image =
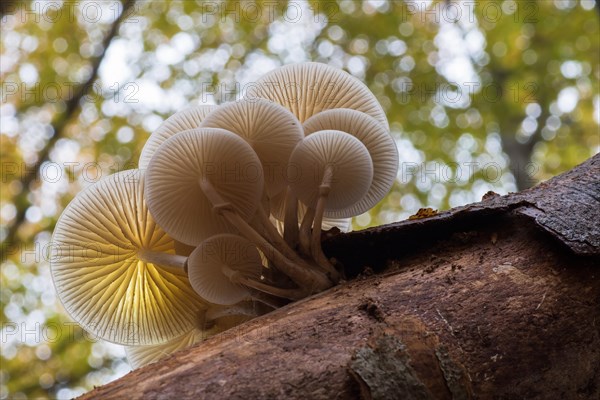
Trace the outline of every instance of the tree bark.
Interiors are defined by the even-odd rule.
[[[368,230],[331,236],[325,242],[326,253],[342,262],[353,279],[327,291],[272,312],[85,394],[82,399],[193,399],[243,399],[266,398],[307,399],[502,399],[529,398],[600,399],[600,188],[600,156],[596,156],[575,169],[527,191],[506,196],[486,195],[483,201],[426,218],[409,220]]]

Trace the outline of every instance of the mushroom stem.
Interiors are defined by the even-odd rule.
[[[233,283],[240,284],[259,291],[279,297],[286,298],[292,300],[298,300],[305,297],[310,294],[305,291],[307,290],[299,289],[287,289],[276,287],[253,280],[246,277],[239,271],[234,270],[226,265],[221,266],[223,273]]]
[[[305,268],[314,270],[316,266],[309,263],[300,257],[288,244],[281,236],[273,225],[269,220],[267,215],[262,208],[259,208],[258,213],[258,217],[264,228],[265,236],[268,241],[287,258],[293,262]]]
[[[284,228],[284,239],[287,244],[293,249],[298,245],[299,238],[298,215],[298,201],[297,197],[293,194],[290,188],[288,186],[285,201]]]
[[[276,287],[260,282],[255,281],[251,279],[245,277],[240,274],[234,275],[235,282],[236,282],[256,290],[275,296],[292,300],[298,300],[303,298],[309,295],[306,290],[300,289],[288,289]]]
[[[187,272],[187,257],[181,255],[171,254],[156,251],[145,249],[140,249],[138,252],[138,256],[140,260],[146,263],[150,263],[171,270],[175,270],[172,272]]]
[[[283,286],[288,285],[293,283],[288,276],[274,266],[273,262],[265,256],[268,262],[268,266],[263,271],[263,275],[266,280],[279,286]]]
[[[322,215],[320,220],[317,225],[315,218],[316,209],[308,206],[300,227],[300,237],[299,235],[300,252],[307,257],[311,257],[315,261],[317,265],[323,272],[327,273],[332,281],[337,283],[341,278],[341,276],[335,269],[322,253],[320,241],[320,233],[321,231]],[[318,231],[319,234],[316,251],[321,253],[321,257],[317,252],[316,257],[312,248],[311,227],[313,227],[312,232]],[[324,207],[324,202],[322,207]]]
[[[268,241],[264,238],[243,219],[236,212],[231,204],[225,201],[206,177],[202,177],[199,181],[200,186],[206,196],[212,204],[214,212],[219,214],[226,218],[228,222],[237,228],[241,234],[256,245],[273,263],[276,267],[290,277],[295,283],[311,292],[320,292],[332,286],[332,284],[325,275],[299,266],[288,259]]]
[[[332,279],[336,282],[341,278],[339,274],[334,267],[322,252],[321,240],[322,224],[323,216],[329,193],[331,189],[331,185],[333,178],[333,169],[331,166],[327,166],[325,170],[319,190],[319,196],[315,211],[310,248],[313,259],[330,274]]]
[[[272,294],[254,288],[251,291],[251,299],[274,309],[281,308],[284,304],[281,304],[280,296],[273,297]],[[223,313],[227,312],[231,312],[231,315],[245,315],[258,316],[259,314],[255,311],[254,307],[250,308],[247,304],[243,303],[237,305],[217,309]],[[243,276],[240,272],[233,269],[227,265],[222,265],[221,269],[224,275],[228,277],[231,282],[239,283],[241,284],[240,280]],[[220,316],[213,318],[211,312],[214,309],[209,309],[206,318],[209,319],[220,318]],[[241,312],[248,309],[249,311]],[[244,279],[248,279],[245,276]],[[218,312],[217,315],[221,315]]]
[[[310,238],[311,230],[313,223],[315,215],[315,209],[312,207],[308,207],[302,221],[300,228],[299,235],[299,241],[300,249],[301,253],[307,256],[311,256],[310,245]]]
[[[210,321],[225,317],[232,316],[246,316],[255,317],[259,315],[254,308],[248,304],[238,304],[238,305],[223,307],[212,307],[207,310],[205,316],[206,321]]]
[[[269,294],[258,290],[254,289],[250,292],[252,292],[252,299],[256,301],[273,309],[277,309],[287,304],[287,302],[283,301],[280,297]]]

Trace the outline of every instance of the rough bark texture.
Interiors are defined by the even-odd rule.
[[[84,395],[83,399],[192,399],[243,399],[266,398],[307,399],[522,399],[600,399],[600,275],[600,155],[577,168],[532,189],[503,197],[491,195],[484,201],[422,219],[415,219],[350,234],[333,236],[326,241],[326,252],[344,263],[350,274],[361,275],[324,293],[287,306],[213,338]]]

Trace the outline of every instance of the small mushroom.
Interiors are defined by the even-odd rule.
[[[164,121],[152,134],[146,142],[142,150],[138,163],[138,168],[144,170],[147,168],[154,153],[159,146],[166,140],[177,133],[187,130],[197,128],[206,117],[219,106],[213,105],[199,105],[197,106],[189,107],[181,111],[174,114]]]
[[[399,164],[398,150],[395,142],[388,129],[376,120],[365,113],[349,109],[332,109],[316,114],[303,123],[305,135],[309,136],[315,132],[325,130],[337,130],[345,132],[359,139],[367,149],[373,163],[373,180],[368,192],[359,202],[346,209],[338,210],[331,210],[325,213],[326,217],[343,218],[361,214],[369,210],[383,198],[389,191],[396,178]]]
[[[300,172],[296,178],[288,183],[295,194],[308,208],[302,223],[300,235],[300,242],[305,252],[310,252],[315,260],[323,267],[331,269],[330,263],[323,254],[321,248],[321,227],[324,211],[342,210],[346,209],[361,201],[370,188],[373,177],[373,167],[371,158],[367,149],[358,139],[342,131],[324,130],[309,135],[296,147],[290,158],[290,163],[296,166]],[[312,239],[308,239],[307,232],[312,227]]]
[[[173,238],[189,245],[196,246],[206,238],[215,234],[227,232],[236,233],[236,228],[223,217],[212,210],[215,205],[210,201],[201,183],[211,187],[211,192],[215,192],[225,199],[235,213],[241,218],[249,220],[255,213],[260,202],[263,191],[263,173],[260,161],[250,146],[242,139],[236,135],[223,129],[211,128],[198,128],[178,133],[167,140],[155,152],[146,172],[146,195],[150,211],[160,226]]]
[[[211,237],[202,242],[191,254],[188,261],[188,272],[191,285],[201,297],[212,303],[223,305],[232,305],[242,301],[252,299],[252,292],[246,288],[251,288],[280,297],[292,299],[298,299],[304,297],[303,291],[294,289],[284,289],[272,286],[261,282],[261,274],[263,267],[261,257],[255,245],[240,236],[229,234],[219,234]]]
[[[203,298],[214,304],[231,305],[251,298],[251,293],[239,283],[238,274],[247,279],[260,280],[262,268],[262,260],[255,246],[248,241],[236,235],[228,234],[219,234],[211,237],[202,242],[191,254],[188,263],[188,272],[191,284],[195,291]]]
[[[346,108],[363,112],[373,117],[389,130],[389,125],[384,111],[374,95],[360,80],[344,71],[325,64],[312,62],[285,65],[266,74],[248,88],[246,99],[253,100],[260,97],[280,104],[290,110],[302,123],[313,115],[327,109]]]
[[[290,155],[294,148],[304,137],[301,124],[293,114],[282,106],[263,99],[256,99],[252,101],[242,99],[238,101],[223,104],[202,121],[201,127],[225,129],[238,135],[249,143],[260,159],[265,175],[265,188],[268,196],[272,197],[283,191],[286,187],[286,170]]]
[[[163,343],[183,334],[193,327],[199,313],[206,308],[206,304],[193,290],[183,269],[186,258],[174,254],[174,242],[156,223],[148,211],[144,196],[144,179],[140,170],[128,170],[111,175],[95,183],[77,195],[60,216],[54,231],[52,240],[54,253],[51,262],[51,273],[59,297],[68,313],[86,330],[107,341],[131,345],[146,345]]]

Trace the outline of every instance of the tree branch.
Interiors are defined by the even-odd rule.
[[[79,102],[92,86],[98,75],[99,68],[110,44],[117,33],[124,19],[129,15],[129,11],[134,4],[136,0],[124,0],[122,12],[112,25],[109,31],[102,42],[102,52],[92,60],[92,72],[87,80],[75,89],[73,95],[66,103],[66,107],[65,112],[57,115],[51,124],[54,134],[48,141],[43,148],[38,154],[38,166],[49,160],[49,154],[56,143],[64,134],[64,130],[71,119],[76,113],[79,108]],[[32,168],[24,175],[20,181],[22,185],[22,190],[20,194],[16,196],[14,203],[17,207],[17,213],[13,222],[9,229],[3,244],[10,246],[18,244],[21,240],[18,235],[18,230],[25,220],[25,214],[30,202],[26,199],[31,190],[30,186],[34,181],[38,173],[38,168]],[[6,251],[6,246],[2,246],[2,252]],[[2,254],[1,259],[4,259],[4,254]],[[24,206],[19,207],[20,203]]]

